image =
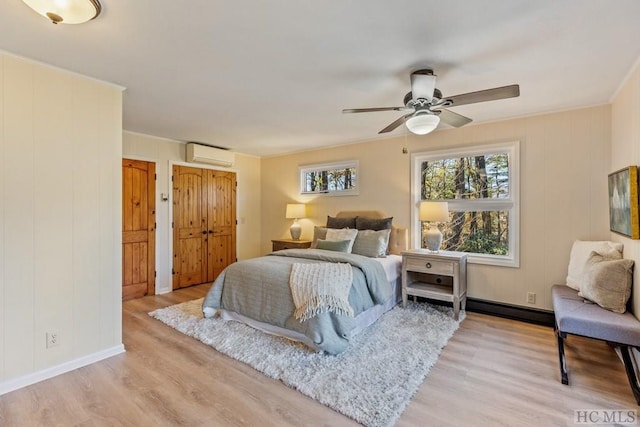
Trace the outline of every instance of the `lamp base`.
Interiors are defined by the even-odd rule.
[[[428,250],[432,252],[439,252],[443,237],[443,236],[436,224],[429,224],[429,228],[425,234],[425,239]]]
[[[301,233],[302,229],[300,225],[295,220],[294,222],[290,228],[290,233],[293,241],[294,240],[300,240]]]

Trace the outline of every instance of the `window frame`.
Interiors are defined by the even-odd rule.
[[[519,268],[520,226],[520,141],[509,141],[507,142],[455,147],[457,148],[411,153],[411,191],[412,195],[411,224],[412,247],[419,249],[421,245],[421,225],[418,214],[421,197],[421,179],[420,174],[422,162],[454,158],[467,157],[490,154],[505,153],[509,156],[509,197],[504,199],[440,200],[449,202],[449,211],[489,211],[504,210],[509,211],[509,255],[497,255],[466,252],[469,263],[481,264]]]
[[[299,190],[300,194],[305,195],[330,196],[348,196],[359,195],[359,184],[360,180],[359,173],[359,160],[347,160],[345,161],[327,163],[303,165],[298,167],[299,183]],[[355,188],[344,190],[310,191],[306,191],[306,173],[314,171],[325,171],[346,169],[347,168],[351,168],[355,169]]]

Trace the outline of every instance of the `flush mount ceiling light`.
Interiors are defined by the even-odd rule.
[[[427,134],[431,132],[439,125],[440,119],[437,115],[425,112],[419,112],[406,120],[406,126],[413,134],[423,135]]]
[[[63,23],[66,24],[77,24],[86,22],[95,18],[101,13],[101,6],[98,0],[23,0],[23,2],[41,15],[51,20],[53,24]]]

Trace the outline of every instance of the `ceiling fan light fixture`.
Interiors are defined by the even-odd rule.
[[[101,5],[98,0],[23,0],[24,3],[41,15],[51,20],[53,24],[63,23],[66,24],[78,24],[86,22],[96,18],[101,13]]]
[[[406,120],[405,124],[409,131],[415,134],[422,135],[428,134],[434,130],[438,126],[440,119],[438,115],[427,113],[420,113],[413,116]]]

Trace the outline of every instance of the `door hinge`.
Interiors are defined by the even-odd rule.
[[[238,224],[238,220],[236,218],[235,222],[236,226]]]
[[[174,177],[172,174],[171,179],[172,183],[174,181]]]
[[[171,224],[172,230],[174,227],[174,222],[172,222]]]
[[[154,271],[154,277],[158,278],[157,277],[157,271]]]
[[[176,273],[174,269],[172,267],[172,275],[175,275]]]
[[[154,180],[158,181],[157,180],[157,174],[154,174]]]
[[[157,222],[154,222],[154,231],[157,230]]]

